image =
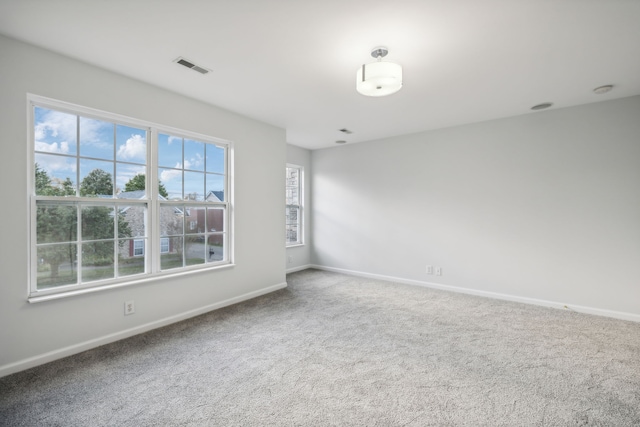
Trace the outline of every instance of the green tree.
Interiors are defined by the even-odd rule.
[[[76,240],[77,224],[77,213],[74,207],[41,203],[37,204],[37,239],[38,243],[70,242]],[[72,268],[76,255],[74,246],[61,244],[41,247],[38,252],[38,257],[50,265],[50,275],[52,282],[56,282],[59,274],[59,265],[68,260]],[[69,177],[63,182],[61,187],[53,185],[51,179],[45,170],[41,169],[36,162],[35,167],[35,183],[37,195],[56,196],[75,195],[75,190]]]
[[[101,169],[93,169],[82,181],[80,187],[80,195],[84,197],[92,197],[102,195],[113,195],[113,184],[111,174]]]
[[[71,274],[73,277],[73,263],[76,257],[76,246],[66,243],[75,241],[77,232],[77,212],[74,206],[64,206],[49,204],[37,204],[37,235],[38,243],[55,243],[62,242],[62,244],[56,244],[39,247],[38,256],[45,263],[49,264],[52,283],[56,283],[59,273],[59,268],[62,263],[68,261],[71,268]]]
[[[125,185],[125,191],[145,190],[146,177],[145,174],[138,174],[131,178]],[[160,195],[168,199],[168,193],[161,181],[158,181],[158,190]]]
[[[64,205],[39,201],[37,205],[37,243],[58,243],[39,247],[37,256],[50,267],[50,280],[43,280],[48,284],[57,285],[75,282],[74,263],[76,259],[78,212],[76,205]],[[123,213],[118,211],[117,215],[118,233],[115,237],[114,222],[114,209],[107,206],[85,206],[80,217],[83,240],[101,240],[83,245],[83,265],[109,265],[113,264],[115,238],[131,237],[131,230]],[[76,195],[72,181],[68,178],[58,185],[54,185],[48,174],[36,164],[35,169],[36,194],[50,196],[67,196]],[[95,169],[81,182],[82,194],[86,196],[105,194],[112,192],[111,175],[99,169]],[[71,273],[69,277],[58,279],[60,265],[69,262]]]
[[[35,179],[36,195],[47,195],[46,193],[51,187],[51,180],[46,171],[40,168],[38,162],[35,165]]]
[[[70,196],[75,195],[75,189],[72,181],[68,177],[56,186],[45,170],[41,169],[37,162],[35,165],[35,179],[36,195],[53,196]]]
[[[65,195],[69,196],[72,195],[76,195],[76,191],[74,187],[72,182],[68,176],[62,183],[62,189]]]
[[[112,239],[116,238],[114,227],[113,217],[114,213],[112,207],[100,206],[83,207],[81,222],[83,240],[101,240],[103,241],[83,245],[83,265],[109,265],[113,264],[114,251]],[[87,197],[105,195],[111,196],[113,192],[113,183],[111,174],[101,169],[94,169],[81,181],[80,190],[81,196]],[[118,228],[118,237],[131,237],[131,230],[123,214],[118,210],[117,216]]]

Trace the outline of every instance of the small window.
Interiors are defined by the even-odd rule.
[[[144,254],[144,240],[140,239],[137,239],[133,241],[133,255],[136,256],[143,256]]]
[[[169,253],[170,251],[170,249],[169,238],[161,238],[160,245],[160,252],[163,253]]]
[[[290,246],[303,244],[302,233],[302,202],[303,198],[302,193],[303,189],[302,186],[303,168],[295,165],[287,165],[286,170],[286,183],[285,187],[286,195],[286,210],[285,225],[286,245]]]

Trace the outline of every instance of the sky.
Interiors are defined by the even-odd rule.
[[[34,113],[34,128],[35,162],[48,173],[54,182],[70,178],[75,188],[89,172],[97,168],[104,170],[115,177],[116,191],[124,189],[126,183],[137,174],[146,174],[147,138],[147,131],[143,129],[85,117],[35,106]],[[224,177],[225,149],[216,145],[160,133],[158,133],[158,177],[169,193],[169,199],[183,199],[186,195],[196,193],[196,200],[204,200],[209,191],[223,191],[225,186]]]

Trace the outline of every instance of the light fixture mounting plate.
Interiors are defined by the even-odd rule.
[[[385,47],[379,46],[381,47],[377,47],[372,50],[371,55],[374,58],[381,58],[385,57],[388,53],[388,49]]]

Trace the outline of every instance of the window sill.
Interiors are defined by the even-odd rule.
[[[27,300],[30,303],[37,303],[80,295],[108,290],[161,280],[180,277],[190,275],[235,267],[235,264],[231,263],[208,268],[204,268],[176,273],[170,273],[158,274],[134,280],[106,285],[79,289],[70,290],[65,292],[54,293],[43,295],[33,295],[28,297]]]
[[[289,248],[302,247],[306,245],[303,243],[298,243],[296,244],[285,245],[288,250]]]

